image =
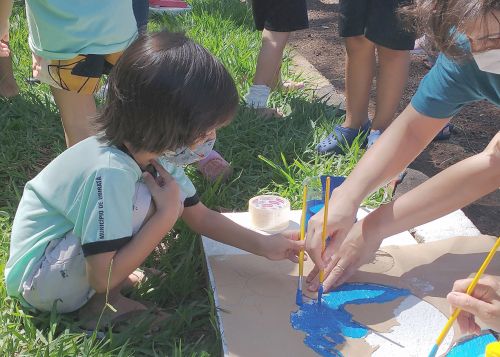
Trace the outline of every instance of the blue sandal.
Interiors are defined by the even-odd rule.
[[[454,126],[453,124],[448,123],[435,137],[433,140],[434,141],[448,140],[451,136]]]
[[[371,122],[367,121],[360,129],[346,128],[339,125],[335,126],[334,131],[326,138],[320,142],[317,146],[317,150],[319,154],[332,154],[334,153],[342,155],[346,153],[346,149],[350,147],[359,134],[366,136],[361,145],[364,148],[366,145],[366,137],[370,130]]]

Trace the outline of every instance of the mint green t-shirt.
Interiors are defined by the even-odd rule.
[[[43,58],[64,60],[73,58],[80,54],[110,54],[124,50],[133,40],[137,34],[137,26],[133,11],[131,0],[26,0],[26,11],[29,29],[29,44],[32,51]]]
[[[83,252],[86,256],[105,252],[118,250],[130,241],[133,229],[132,225],[133,203],[136,183],[141,179],[142,173],[140,168],[131,156],[118,148],[99,142],[95,136],[84,140],[63,152],[26,185],[14,219],[11,236],[10,253],[5,272],[7,294],[22,299],[20,295],[21,285],[43,255],[46,247],[50,241],[60,238],[70,231],[80,238]],[[194,186],[181,168],[161,162],[173,176],[181,189],[183,200],[197,196]]]

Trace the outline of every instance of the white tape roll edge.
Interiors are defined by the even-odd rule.
[[[285,198],[275,195],[262,195],[254,197],[249,200],[249,212],[252,225],[257,229],[272,233],[281,231],[287,228],[289,224],[290,208],[290,202]]]

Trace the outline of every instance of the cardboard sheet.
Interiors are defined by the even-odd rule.
[[[433,344],[427,345],[427,334],[434,339],[450,312],[445,297],[452,287],[454,281],[472,275],[479,267],[495,241],[495,237],[481,236],[477,237],[459,237],[436,242],[417,245],[384,247],[375,262],[366,265],[352,278],[351,282],[379,284],[409,291],[409,296],[396,297],[383,303],[353,304],[345,303],[345,310],[351,314],[354,321],[368,327],[370,332],[366,338],[347,338],[335,348],[346,356],[354,356],[383,355],[390,351],[407,350],[403,336],[410,331],[415,343],[425,344],[414,354],[429,350]],[[220,255],[207,258],[211,267],[220,306],[227,353],[232,356],[318,356],[317,352],[303,342],[307,336],[303,331],[292,328],[290,314],[298,309],[295,303],[298,269],[298,265],[288,261],[272,262],[254,255]],[[487,270],[487,274],[500,276],[500,254],[492,262]],[[404,320],[405,312],[417,308],[419,319],[412,315]],[[402,316],[403,320],[396,319],[395,309]],[[313,268],[309,262],[306,266],[306,272]],[[454,340],[460,336],[456,330]]]

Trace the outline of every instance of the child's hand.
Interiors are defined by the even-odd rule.
[[[299,231],[288,231],[281,234],[277,234],[263,237],[262,248],[263,252],[262,255],[271,260],[277,260],[288,259],[294,262],[298,262],[298,255],[300,250],[304,248],[304,241],[299,241]]]
[[[146,172],[143,175],[144,181],[150,191],[156,207],[156,212],[160,214],[176,214],[176,218],[180,216],[182,212],[183,206],[180,200],[180,192],[179,187],[171,175],[155,160],[151,160],[151,164],[154,166],[158,173],[158,177],[154,178],[150,173]]]

